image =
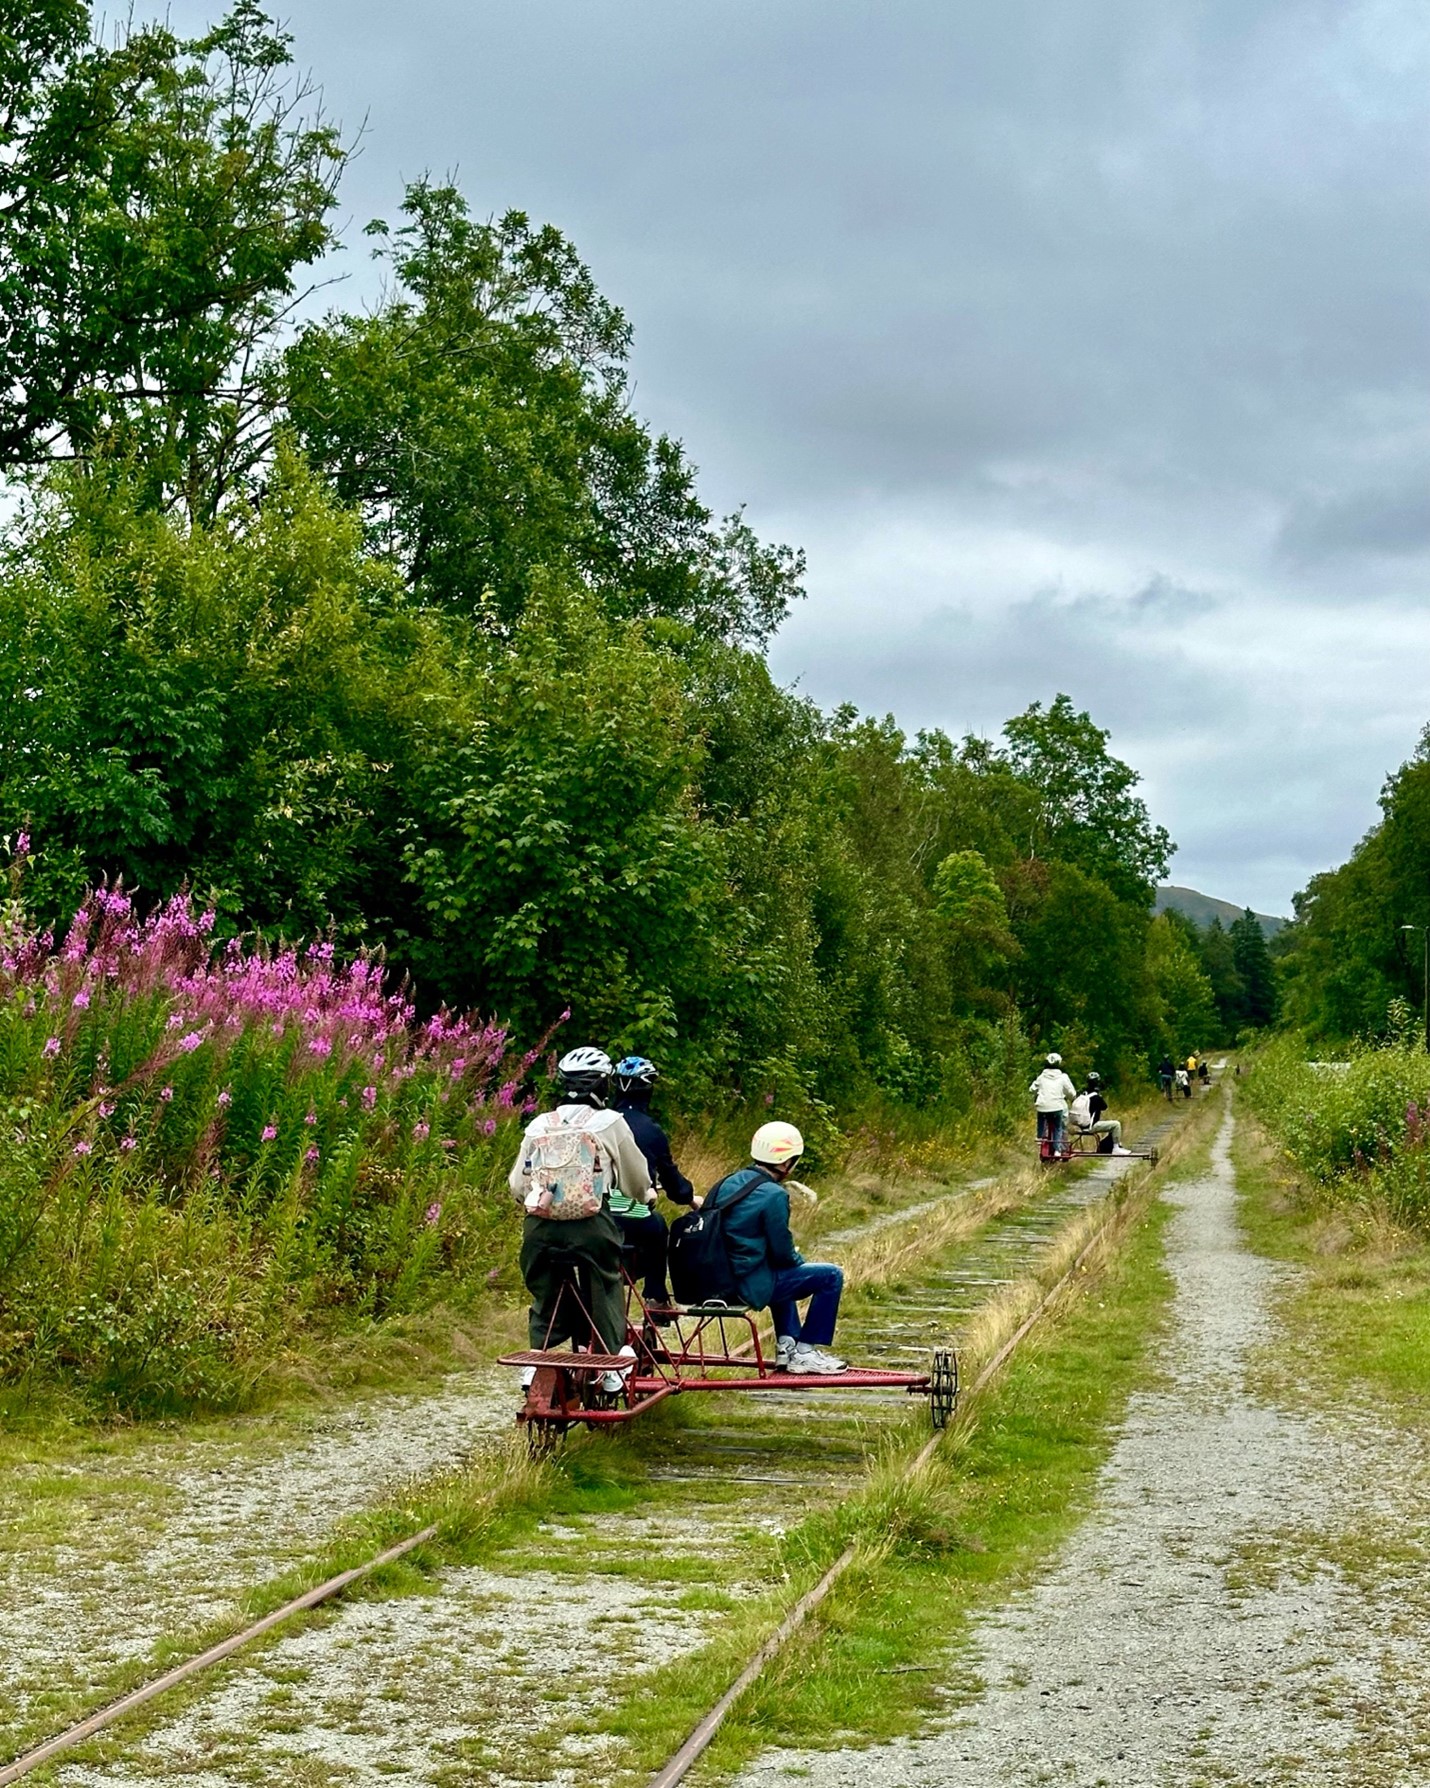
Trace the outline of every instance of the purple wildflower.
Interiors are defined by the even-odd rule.
[[[115,1108],[113,1101],[103,1101],[97,1106],[98,1114],[101,1119],[107,1119],[113,1115]]]
[[[485,1136],[490,1136],[496,1133],[497,1125],[495,1118],[487,1118],[482,1126],[482,1131]]]
[[[186,1053],[191,1053],[201,1045],[204,1039],[202,1033],[198,1031],[191,1031],[180,1039],[178,1045],[179,1049]]]
[[[427,1209],[424,1215],[424,1225],[429,1228],[435,1227],[441,1216],[442,1206],[440,1202],[434,1202]]]
[[[42,1056],[46,1058],[54,1058],[60,1051],[60,1039],[55,1036],[50,1036],[44,1045],[42,1051]]]
[[[430,1134],[430,1125],[425,1122],[418,1122],[413,1129],[413,1136],[416,1141],[421,1142],[427,1140]]]
[[[75,1144],[73,1152],[76,1157],[81,1157],[88,1156],[92,1151],[93,1146],[91,1142],[86,1140],[81,1140]]]
[[[317,1115],[315,1109],[310,1108],[306,1114],[304,1120],[305,1125],[310,1126],[316,1125],[317,1119]]]
[[[331,1053],[332,1047],[331,1040],[322,1036],[312,1038],[309,1047],[310,1051],[321,1058],[327,1058]]]
[[[159,1096],[161,1101],[166,1103],[172,1102],[174,1095],[174,1091],[172,1086],[166,1086],[160,1090]]]
[[[28,830],[22,830],[17,837],[15,848],[15,859],[22,861],[29,856],[31,847],[31,839]]]
[[[217,1096],[217,1104],[222,1108],[228,1107],[232,1101],[232,1094],[230,1089],[226,1088],[219,1092]]]
[[[370,1111],[374,1107],[377,1096],[377,1088],[371,1084],[362,1089],[361,1097],[364,1108]]]
[[[131,1135],[126,1135],[120,1141],[119,1146],[122,1151],[127,1152],[134,1150],[137,1146],[137,1139]]]
[[[320,1151],[317,1146],[310,1146],[305,1152],[304,1158],[305,1162],[312,1164],[317,1162],[320,1157]]]
[[[73,996],[72,1005],[74,1009],[83,1010],[89,1008],[91,1001],[90,991],[86,988],[82,988]]]
[[[273,1141],[277,1135],[277,1130],[276,1126],[272,1124],[265,1125],[261,1133],[261,1140],[265,1142]]]

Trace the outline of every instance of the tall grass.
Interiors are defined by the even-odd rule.
[[[1353,1046],[1338,1063],[1309,1062],[1298,1040],[1283,1037],[1262,1052],[1246,1085],[1246,1099],[1270,1127],[1294,1162],[1331,1204],[1380,1205],[1397,1224],[1430,1232],[1430,1056],[1416,1041]]]
[[[504,1029],[445,1011],[419,1023],[405,987],[393,987],[376,959],[337,963],[327,943],[271,951],[260,944],[213,945],[212,917],[181,896],[142,918],[121,888],[93,890],[60,943],[28,922],[18,896],[23,854],[0,923],[0,1379],[62,1380],[102,1407],[142,1410],[233,1406],[288,1338],[328,1316],[386,1316],[467,1292],[501,1256],[515,1214],[494,1190],[516,1148],[527,1077],[541,1049],[514,1056]]]

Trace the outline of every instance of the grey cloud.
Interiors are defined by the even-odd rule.
[[[638,405],[688,444],[710,499],[809,549],[810,601],[777,645],[776,664],[822,697],[896,709],[909,723],[995,726],[1031,698],[1065,686],[1115,731],[1184,848],[1180,877],[1209,864],[1232,899],[1238,862],[1258,905],[1284,911],[1296,876],[1343,853],[1374,816],[1374,795],[1430,707],[1403,672],[1430,644],[1416,607],[1430,562],[1418,501],[1430,408],[1430,17],[1411,0],[1009,0],[987,7],[928,0],[548,0],[524,7],[484,0],[285,0],[299,48],[340,116],[370,123],[345,201],[356,221],[395,209],[402,176],[455,168],[479,211],[518,205],[565,228],[635,324]],[[1331,625],[1347,604],[1371,616],[1365,645]],[[169,0],[178,27],[204,22],[211,4]],[[350,296],[369,289],[359,244]]]
[[[1339,560],[1364,554],[1390,558],[1415,557],[1430,554],[1430,466],[1409,488],[1363,490],[1318,503],[1308,501],[1297,506],[1282,525],[1278,547],[1291,562],[1301,564],[1329,557]]]

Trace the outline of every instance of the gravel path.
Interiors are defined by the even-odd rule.
[[[1228,1115],[1207,1178],[1172,1186],[1168,1257],[1177,1290],[1158,1388],[1136,1396],[1102,1478],[1096,1510],[1037,1587],[978,1623],[973,1652],[985,1690],[926,1737],[862,1750],[769,1753],[738,1777],[741,1788],[1028,1788],[1037,1783],[1116,1788],[1192,1788],[1199,1784],[1422,1785],[1430,1776],[1430,1756],[1419,1710],[1430,1675],[1430,1591],[1425,1570],[1430,1516],[1426,1449],[1420,1437],[1380,1429],[1367,1411],[1351,1423],[1277,1408],[1253,1396],[1245,1376],[1257,1350],[1275,1341],[1271,1302],[1286,1270],[1250,1254],[1237,1231]]]
[[[0,1490],[0,1738],[18,1724],[48,1684],[87,1685],[104,1669],[148,1654],[155,1640],[219,1619],[235,1620],[243,1590],[312,1553],[342,1515],[372,1503],[389,1487],[459,1459],[475,1440],[511,1424],[511,1374],[489,1370],[450,1376],[435,1393],[377,1396],[304,1419],[254,1420],[205,1437],[158,1434],[141,1446],[96,1447],[70,1463],[43,1462],[13,1470]]]

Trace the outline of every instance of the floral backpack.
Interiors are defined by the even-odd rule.
[[[522,1170],[526,1188],[522,1203],[529,1214],[552,1220],[577,1220],[595,1215],[602,1209],[606,1192],[606,1170],[596,1139],[588,1124],[595,1113],[584,1107],[572,1110],[552,1112],[537,1120],[525,1138]]]

